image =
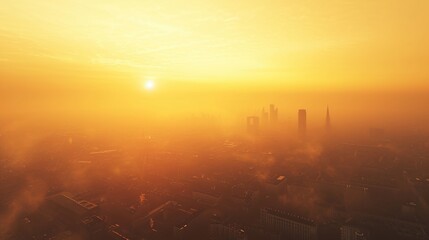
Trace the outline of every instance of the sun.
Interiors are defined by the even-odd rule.
[[[144,82],[144,88],[148,91],[152,91],[155,87],[155,82],[152,80],[148,80]]]

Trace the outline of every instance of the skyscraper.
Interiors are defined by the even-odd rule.
[[[266,108],[263,108],[261,114],[262,122],[263,124],[267,124],[269,120],[269,113],[264,109]]]
[[[258,134],[259,132],[259,128],[260,124],[259,117],[255,116],[251,116],[247,117],[247,130],[249,134]]]
[[[331,128],[331,121],[330,117],[329,106],[327,108],[326,116],[326,120],[325,125],[326,123],[325,127],[328,132]]]
[[[306,109],[299,109],[298,114],[298,127],[299,133],[304,134],[306,133],[306,121],[307,123],[306,114]]]
[[[278,108],[276,108],[274,104],[270,104],[270,119],[271,123],[277,123],[278,119]]]

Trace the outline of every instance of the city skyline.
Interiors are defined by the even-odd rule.
[[[0,12],[0,240],[328,240],[429,240],[429,0],[371,0],[272,0],[214,0],[210,1],[188,0],[1,0]]]

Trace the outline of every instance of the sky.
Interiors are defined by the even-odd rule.
[[[168,80],[232,82],[256,82],[262,85],[298,88],[370,88],[374,87],[399,88],[421,87],[428,84],[429,72],[427,65],[429,58],[429,13],[429,2],[425,0],[414,0],[410,2],[395,0],[384,0],[374,1],[364,0],[290,1],[234,1],[220,0],[210,1],[178,0],[135,1],[95,0],[88,1],[6,0],[0,5],[0,47],[1,74],[10,74],[26,72],[42,79],[52,75],[61,77],[66,81],[79,81],[78,78],[104,78],[117,71],[118,78],[144,78],[149,77]],[[12,78],[5,81],[16,81]]]
[[[424,95],[429,91],[429,0],[404,1],[400,0],[342,0],[308,1],[277,0],[269,1],[253,0],[241,1],[219,0],[208,1],[186,0],[66,0],[59,1],[42,0],[3,0],[0,9],[0,89],[2,104],[10,109],[20,109],[24,106],[31,108],[36,101],[48,105],[63,101],[73,105],[73,101],[92,98],[99,105],[106,99],[128,99],[128,106],[139,98],[148,99],[144,87],[145,81],[152,80],[155,84],[154,92],[164,92],[162,99],[184,98],[183,92],[193,92],[193,98],[203,91],[213,91],[213,98],[221,98],[227,89],[232,95],[243,93],[264,92],[269,95],[273,92],[339,92],[343,94],[356,91],[373,94],[379,92],[401,92],[408,96],[417,93]]]

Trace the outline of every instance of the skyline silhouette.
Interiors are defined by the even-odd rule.
[[[279,0],[216,0],[210,1],[172,0],[2,0],[0,9],[0,240],[326,240],[429,240],[429,27],[429,1],[372,0],[337,0],[315,1]]]

